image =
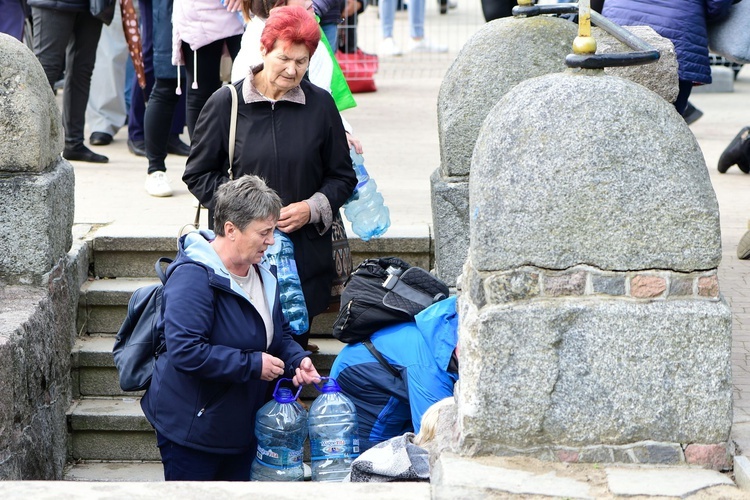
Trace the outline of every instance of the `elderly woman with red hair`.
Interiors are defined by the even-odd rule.
[[[233,83],[238,92],[239,102],[232,174],[236,178],[248,173],[260,176],[280,195],[283,205],[277,227],[289,236],[295,246],[295,258],[310,319],[324,311],[329,305],[332,281],[335,274],[332,252],[331,226],[333,217],[352,194],[357,181],[351,163],[345,132],[334,101],[329,93],[304,79],[310,59],[320,40],[320,31],[317,23],[302,6],[289,6],[273,9],[261,35],[262,64],[254,67],[247,78]],[[231,89],[220,89],[208,100],[198,120],[183,179],[192,193],[209,209],[213,208],[214,191],[229,178],[229,134],[231,111]],[[307,333],[294,337],[303,347],[307,347]]]

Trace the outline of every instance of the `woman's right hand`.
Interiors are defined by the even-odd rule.
[[[262,365],[261,380],[267,381],[271,381],[284,374],[284,363],[282,360],[267,353],[263,352],[262,355]]]

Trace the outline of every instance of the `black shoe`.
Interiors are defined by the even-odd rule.
[[[145,146],[145,142],[142,140],[137,140],[135,141],[128,139],[127,143],[129,151],[133,154],[137,156],[146,157]]]
[[[743,127],[723,152],[720,157],[717,168],[720,173],[724,173],[733,165],[737,164],[740,169],[745,173],[750,173],[750,154],[747,153],[750,148],[750,127]]]
[[[690,125],[695,122],[703,116],[703,112],[698,109],[688,102],[685,110],[682,115],[686,123]]]
[[[99,146],[108,145],[113,141],[113,136],[109,134],[101,132],[93,132],[90,137],[89,141],[91,145]]]
[[[190,153],[190,146],[184,143],[180,140],[179,136],[175,135],[170,135],[167,145],[167,152],[170,154],[187,157]]]
[[[107,157],[99,154],[95,153],[82,144],[77,144],[79,145],[68,147],[66,146],[62,154],[63,158],[70,161],[80,161],[96,163],[106,163],[109,161]]]

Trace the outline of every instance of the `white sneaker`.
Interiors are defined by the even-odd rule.
[[[380,47],[379,54],[383,56],[399,56],[403,54],[399,46],[397,45],[392,37],[390,37],[383,40]]]
[[[418,40],[412,39],[410,43],[410,52],[435,53],[443,53],[448,52],[448,48],[449,47],[437,44],[426,38],[423,38]]]
[[[172,196],[173,192],[170,186],[169,180],[165,172],[161,171],[157,171],[148,175],[145,184],[145,188],[148,194],[155,197],[167,197]]]

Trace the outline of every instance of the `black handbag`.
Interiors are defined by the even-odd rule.
[[[117,6],[117,0],[90,0],[90,12],[93,17],[102,21],[106,25],[110,25],[114,17],[115,9]]]
[[[413,321],[414,316],[432,304],[448,297],[449,291],[447,285],[424,269],[413,267],[396,256],[365,260],[353,271],[342,293],[340,310],[333,326],[333,336],[344,343],[354,343],[366,341],[374,333],[381,328],[395,324]]]

